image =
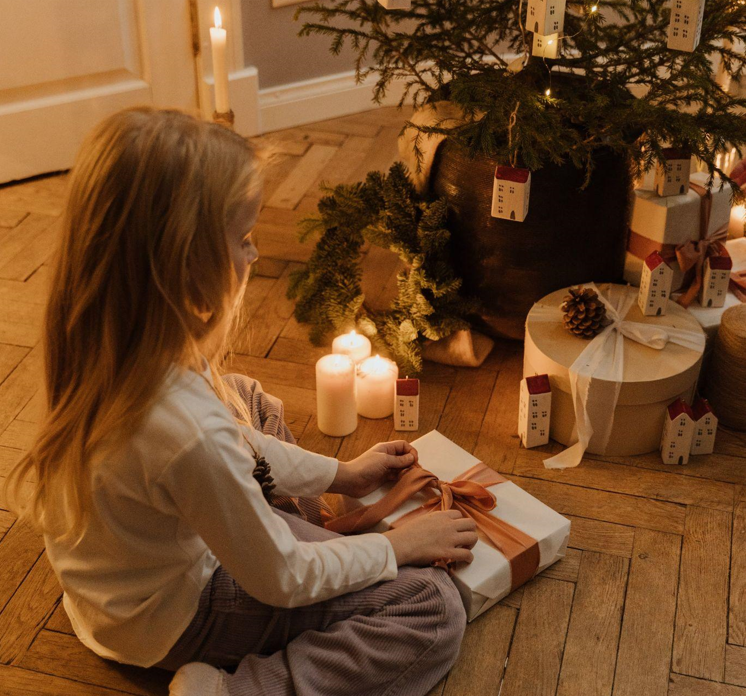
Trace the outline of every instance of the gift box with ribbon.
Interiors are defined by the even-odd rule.
[[[658,251],[674,271],[673,288],[690,287],[707,254],[712,253],[710,247],[726,239],[730,216],[731,190],[727,186],[720,189],[720,179],[715,177],[711,189],[707,189],[708,173],[700,172],[691,175],[689,193],[659,198],[654,192],[640,189],[634,191],[634,200],[625,265],[624,278],[628,282],[639,286],[644,258],[654,251]],[[688,279],[684,276],[693,268]]]
[[[452,564],[449,570],[463,600],[469,622],[527,581],[565,555],[571,522],[540,502],[437,431],[434,430],[412,442],[419,454],[419,466],[404,471],[396,482],[385,486],[362,499],[345,499],[345,514],[326,523],[327,528],[340,532],[384,531],[432,511],[454,508],[474,519],[478,526],[479,540],[473,549],[474,559],[470,564]]]
[[[666,315],[645,317],[636,303],[637,289],[631,286],[590,284],[606,307],[609,324],[591,341],[580,339],[564,329],[560,305],[568,289],[562,289],[545,297],[534,305],[527,318],[524,351],[524,376],[545,373],[549,375],[552,391],[551,437],[570,448],[544,461],[548,468],[563,468],[577,466],[586,452],[618,456],[641,454],[656,450],[659,445],[666,407],[678,397],[690,402],[698,378],[705,344],[705,336],[699,324],[691,313],[675,303],[669,303]]]

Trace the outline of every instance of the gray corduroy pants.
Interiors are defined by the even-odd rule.
[[[465,626],[465,613],[457,590],[445,572],[437,568],[401,567],[397,579],[312,605],[290,609],[269,607],[250,597],[222,567],[218,568],[202,594],[196,616],[167,656],[157,665],[172,670],[194,660],[236,670],[227,678],[228,690],[235,695],[366,695],[370,694],[395,695],[424,694],[444,676],[456,660]],[[251,406],[253,426],[279,438],[295,442],[283,420],[283,402],[263,392],[259,383],[242,376],[225,376]],[[338,536],[308,521],[317,518],[318,502],[296,499],[294,516],[285,505],[276,513],[284,518],[299,541],[320,541]]]

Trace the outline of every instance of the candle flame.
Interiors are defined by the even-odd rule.
[[[222,19],[219,7],[216,6],[214,10],[214,22],[215,28],[222,28]]]

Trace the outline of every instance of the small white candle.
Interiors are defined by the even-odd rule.
[[[319,359],[316,364],[317,420],[318,427],[321,432],[330,436],[344,436],[353,432],[357,426],[357,415],[355,395],[355,364],[349,356],[337,354],[329,354]]]
[[[332,351],[335,354],[342,354],[349,355],[355,363],[359,363],[371,355],[371,343],[368,338],[352,330],[351,332],[338,336],[333,340]]]
[[[746,217],[746,206],[742,205],[738,205],[731,208],[730,219],[728,230],[728,238],[737,238],[744,237],[744,225]]]
[[[230,111],[228,91],[228,75],[226,58],[227,38],[227,32],[222,26],[222,21],[219,8],[215,6],[214,15],[215,26],[210,28],[210,33],[212,50],[213,72],[215,95],[215,111],[219,113],[226,113]]]
[[[369,418],[384,418],[392,415],[394,410],[396,380],[398,376],[398,366],[393,361],[377,355],[363,360],[358,368],[356,384],[357,398],[357,410],[359,415]]]

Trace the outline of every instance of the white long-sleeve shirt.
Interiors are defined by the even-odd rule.
[[[264,603],[283,608],[311,604],[396,577],[398,570],[392,546],[382,534],[368,534],[316,543],[297,541],[283,519],[272,512],[252,474],[256,462],[240,431],[267,460],[279,495],[314,496],[326,491],[336,475],[338,460],[304,450],[248,427],[238,427],[227,409],[199,373],[172,368],[149,412],[116,456],[93,463],[93,516],[79,544],[74,546],[46,538],[48,556],[64,590],[64,606],[79,639],[97,654],[117,661],[148,667],[163,659],[196,614],[200,593],[221,563],[248,594]],[[202,375],[212,382],[208,368]]]

